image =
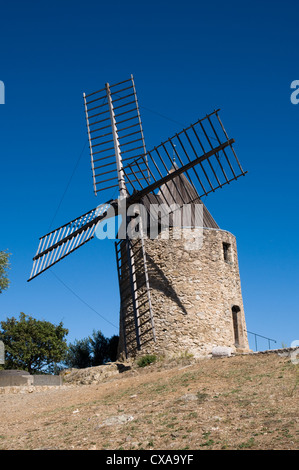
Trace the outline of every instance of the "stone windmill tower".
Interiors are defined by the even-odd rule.
[[[134,321],[133,298],[126,271],[128,266],[127,255],[124,249],[125,241],[116,243],[119,264],[123,269],[119,268],[120,291],[122,303],[120,330],[119,355],[134,356],[139,354],[154,353],[160,355],[173,356],[189,353],[197,357],[210,354],[214,347],[222,346],[241,351],[249,350],[240,279],[236,240],[235,236],[227,230],[221,230],[203,203],[199,217],[200,225],[195,225],[194,220],[186,226],[175,226],[171,223],[159,230],[158,236],[153,239],[148,236],[131,241],[136,279],[135,288],[138,294],[136,300],[138,312],[138,325]],[[195,196],[195,190],[184,175],[179,180],[171,182],[168,186],[177,203],[181,203],[179,194],[186,188]],[[171,205],[167,189],[163,184],[160,194],[161,200],[166,201],[161,195],[163,192],[168,203]],[[146,265],[147,279],[143,273]],[[139,338],[139,345],[135,338]]]
[[[150,151],[146,150],[133,75],[130,79],[84,96],[84,101],[90,149],[94,191],[96,195],[101,191],[119,187],[119,197],[105,203],[42,237],[35,258],[29,281],[98,235],[97,230],[107,221],[117,217],[122,221],[115,244],[120,295],[120,328],[119,357],[134,357],[140,354],[151,353],[171,355],[190,353],[196,356],[209,354],[216,345],[237,349],[248,350],[248,346],[235,236],[219,227],[203,203],[203,197],[245,174],[233,149],[234,140],[229,138],[220,119],[218,110],[204,117]]]

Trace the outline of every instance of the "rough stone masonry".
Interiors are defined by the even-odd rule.
[[[235,236],[224,230],[212,228],[203,228],[202,249],[194,250],[190,249],[191,238],[197,236],[193,229],[183,229],[185,235],[178,239],[164,240],[159,234],[158,239],[144,239],[145,247],[156,341],[153,341],[152,331],[146,333],[142,326],[142,321],[139,327],[142,343],[140,351],[133,347],[128,350],[128,355],[132,356],[148,354],[161,354],[167,356],[185,354],[192,354],[196,357],[204,356],[212,353],[213,348],[221,346],[229,348],[233,351],[249,351],[239,271],[237,249]],[[123,325],[121,321],[119,351],[120,355],[124,353],[123,332]],[[134,328],[127,332],[127,340],[132,337],[131,345],[135,345],[134,338]],[[132,308],[128,304],[124,314],[128,317],[133,316]],[[189,230],[188,236],[189,242],[186,242],[186,234]]]

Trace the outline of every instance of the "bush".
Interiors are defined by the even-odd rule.
[[[140,367],[144,367],[149,365],[149,364],[153,363],[157,360],[157,356],[155,355],[151,355],[149,354],[142,357],[137,361],[137,365]]]

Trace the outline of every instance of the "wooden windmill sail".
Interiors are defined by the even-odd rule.
[[[102,203],[95,208],[40,238],[29,281],[43,272],[95,237],[96,226],[103,220],[118,215],[121,201],[125,201],[127,209],[138,203],[142,203],[148,212],[152,203],[164,204],[172,210],[173,205],[202,204],[201,198],[246,174],[244,173],[233,147],[234,139],[229,138],[219,117],[219,110],[214,111],[163,142],[150,151],[146,149],[141,119],[133,76],[127,80],[113,85],[106,84],[104,88],[95,92],[83,95],[90,151],[93,183],[93,188],[96,196],[102,191],[118,187],[119,193],[118,198]],[[155,329],[145,248],[142,240],[132,240],[126,231],[125,239],[117,241],[115,245],[119,280],[124,340],[126,353],[130,345],[140,349],[145,337],[155,341]],[[203,225],[210,227],[219,227],[204,205]],[[128,308],[131,312],[130,319],[131,327],[126,326]],[[124,222],[126,229],[133,217],[128,216]]]

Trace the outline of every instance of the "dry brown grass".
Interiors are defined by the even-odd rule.
[[[288,450],[298,449],[298,394],[299,382],[298,367],[287,358],[272,354],[259,355],[245,355],[219,359],[208,359],[190,363],[187,359],[176,362],[158,362],[142,369],[137,367],[99,384],[69,386],[30,393],[0,395],[0,449],[69,449],[122,449],[126,450],[155,449],[159,450],[234,449],[278,449]]]

